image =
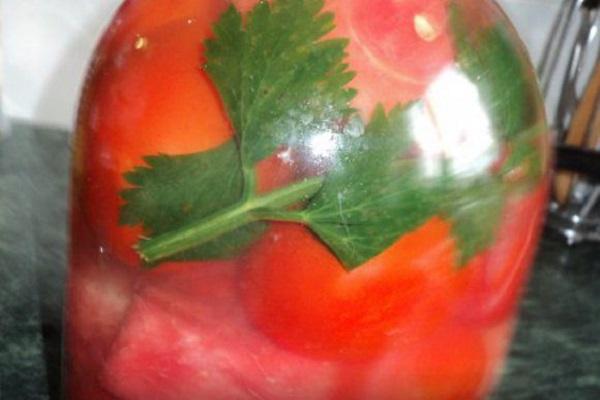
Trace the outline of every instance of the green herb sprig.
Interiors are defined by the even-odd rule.
[[[138,242],[137,251],[150,267],[163,260],[230,258],[243,250],[260,237],[270,221],[289,221],[307,226],[326,244],[349,271],[386,249],[404,233],[414,229],[436,214],[452,221],[462,265],[493,242],[506,191],[502,174],[489,174],[466,180],[448,176],[429,178],[423,175],[419,159],[410,152],[415,146],[410,116],[419,103],[400,105],[386,113],[382,107],[377,107],[366,124],[349,105],[356,92],[347,86],[354,76],[344,62],[347,39],[324,39],[334,29],[334,15],[322,12],[323,0],[276,0],[259,2],[245,17],[232,5],[214,26],[214,38],[206,40],[206,70],[218,90],[234,130],[234,139],[215,149],[185,156],[146,156],[146,164],[124,175],[132,187],[124,191],[120,223],[128,225],[142,225],[147,237]],[[283,147],[305,142],[326,131],[335,142],[334,164],[322,174],[309,176],[267,193],[257,191],[257,164]],[[458,64],[469,75],[485,70],[491,77],[480,90],[483,97],[496,95],[499,86],[513,85],[501,70],[507,66],[495,63],[496,57],[515,56],[495,27],[483,34],[479,45],[489,49],[491,54],[472,52],[468,37],[460,30],[459,14],[453,14]],[[532,123],[519,111],[512,110],[511,100],[489,110],[495,126],[509,141]],[[529,159],[534,152],[530,147],[521,146],[517,156]]]

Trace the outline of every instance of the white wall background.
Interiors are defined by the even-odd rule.
[[[80,87],[87,64],[99,36],[121,0],[1,0],[2,24],[3,73],[4,77],[2,100],[2,108],[7,117],[22,119],[36,123],[67,127],[72,125]]]
[[[1,67],[3,78],[2,109],[8,117],[35,123],[70,128],[73,122],[80,88],[90,55],[99,36],[122,0],[1,0],[2,32],[1,36],[3,54]],[[517,27],[530,50],[533,61],[538,59],[552,20],[560,4],[560,0],[499,0]]]

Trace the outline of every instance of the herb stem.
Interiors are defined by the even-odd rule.
[[[197,221],[192,222],[174,231],[168,232],[139,244],[137,250],[143,260],[151,264],[208,242],[226,233],[256,221],[278,219],[276,218],[264,218],[268,215],[262,211],[268,210],[273,216],[276,210],[280,209],[282,215],[286,215],[283,209],[313,196],[323,185],[323,177],[312,177],[260,196],[254,195],[216,213]]]
[[[306,224],[306,215],[302,211],[296,210],[274,209],[259,209],[254,212],[254,216],[261,220],[269,221],[288,222],[293,222],[297,223]]]
[[[257,181],[256,176],[256,172],[254,168],[248,168],[244,167],[243,170],[244,184],[242,200],[247,200],[251,199],[254,195],[256,191]]]

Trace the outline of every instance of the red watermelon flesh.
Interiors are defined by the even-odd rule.
[[[123,400],[139,400],[258,399],[326,399],[331,393],[335,371],[331,363],[308,359],[281,349],[256,331],[245,319],[237,293],[235,264],[223,262],[207,263],[187,263],[166,265],[153,272],[142,282],[105,365],[101,378],[108,391]]]

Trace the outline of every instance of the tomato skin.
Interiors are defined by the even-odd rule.
[[[241,285],[244,300],[250,317],[261,330],[285,347],[314,356],[359,359],[369,358],[380,352],[388,342],[398,337],[408,345],[426,336],[448,316],[453,301],[455,280],[449,278],[455,274],[455,244],[451,237],[449,224],[435,217],[421,227],[403,237],[386,251],[353,271],[347,273],[339,262],[323,244],[303,227],[292,224],[277,224],[253,247],[242,261],[245,270]]]

